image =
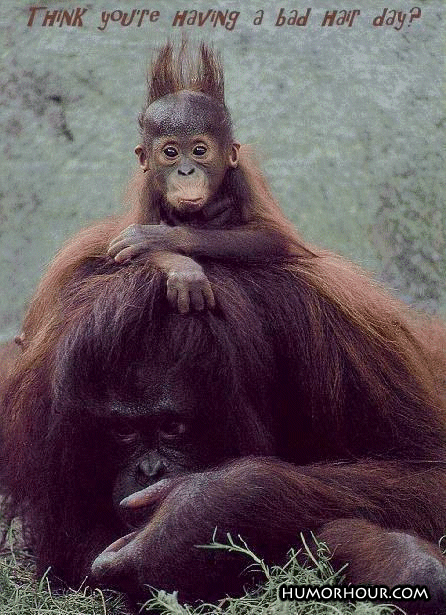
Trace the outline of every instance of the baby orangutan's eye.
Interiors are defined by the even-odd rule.
[[[194,155],[199,157],[204,156],[207,152],[207,147],[201,144],[199,145],[198,145],[194,148],[193,153]]]
[[[176,158],[174,157],[178,156],[178,150],[173,146],[166,146],[163,150],[164,155],[169,158]]]

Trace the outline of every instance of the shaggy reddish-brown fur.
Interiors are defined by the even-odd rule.
[[[214,598],[241,588],[243,561],[194,547],[209,542],[213,529],[242,535],[262,557],[279,562],[302,530],[320,533],[334,550],[351,561],[347,574],[357,582],[417,582],[428,584],[435,595],[434,608],[441,602],[445,587],[443,562],[434,545],[446,528],[445,332],[441,324],[414,314],[369,279],[363,272],[336,255],[309,247],[298,238],[276,204],[258,168],[245,153],[240,169],[240,179],[247,190],[246,215],[266,220],[287,247],[287,255],[261,262],[227,263],[201,255],[199,259],[213,287],[218,306],[212,311],[180,315],[170,310],[165,297],[165,282],[148,253],[122,266],[104,256],[111,239],[132,222],[155,223],[149,177],[138,176],[131,188],[132,209],[82,232],[63,248],[40,283],[25,320],[23,350],[5,384],[2,402],[3,443],[1,480],[9,502],[9,513],[21,515],[41,571],[52,565],[54,573],[70,583],[80,582],[94,561],[92,580],[142,594],[145,584],[179,590],[183,598]],[[143,391],[153,402],[169,383],[169,403],[187,405],[195,423],[203,428],[190,455],[198,457],[189,471],[167,476],[167,485],[157,496],[141,494],[158,505],[148,510],[141,531],[127,540],[116,556],[99,552],[129,530],[113,504],[113,491],[119,464],[112,434],[113,408],[139,404]]]
[[[109,423],[112,401],[135,396],[135,368],[155,374],[160,383],[173,371],[183,399],[188,400],[198,391],[197,421],[212,420],[202,453],[204,469],[237,459],[218,469],[184,476],[167,496],[155,518],[144,548],[134,548],[136,562],[124,556],[115,570],[99,569],[109,584],[136,592],[146,583],[180,590],[185,597],[213,597],[238,585],[238,564],[217,561],[215,575],[222,583],[209,582],[207,553],[192,547],[209,541],[214,527],[242,535],[264,556],[277,561],[303,530],[319,531],[328,521],[348,518],[365,519],[385,528],[413,533],[434,544],[446,526],[444,430],[444,405],[438,394],[430,348],[425,347],[424,332],[404,317],[404,308],[383,294],[342,260],[322,254],[271,266],[206,264],[206,272],[215,289],[219,309],[181,317],[167,309],[163,280],[142,257],[123,268],[100,258],[85,261],[60,290],[58,317],[30,341],[17,363],[3,398],[5,434],[3,481],[14,513],[22,515],[42,572],[47,566],[72,583],[79,581],[101,549],[127,531],[111,503],[115,471]],[[349,532],[357,553],[349,571],[386,570],[390,579],[403,573],[411,579],[417,570],[408,558],[385,560],[386,545],[377,532],[377,552],[362,547],[375,539],[361,534],[361,540]],[[375,581],[365,572],[362,582]]]

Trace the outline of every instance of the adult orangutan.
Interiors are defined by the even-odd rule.
[[[266,561],[282,561],[288,548],[296,544],[300,532],[314,532],[332,548],[335,565],[348,561],[347,578],[356,583],[428,585],[432,600],[412,606],[420,613],[435,613],[444,608],[446,589],[444,561],[436,545],[446,526],[446,482],[444,373],[446,366],[444,329],[414,315],[349,263],[327,252],[311,250],[288,229],[255,165],[240,155],[238,167],[225,170],[243,187],[244,200],[231,189],[205,203],[227,203],[232,214],[242,203],[250,215],[218,230],[192,223],[191,212],[172,227],[157,224],[176,212],[166,207],[170,180],[155,193],[144,179],[139,204],[131,213],[86,230],[61,251],[39,287],[25,321],[23,350],[6,382],[3,403],[2,481],[10,514],[22,516],[27,537],[36,554],[40,573],[50,565],[55,575],[72,584],[89,575],[90,582],[120,588],[140,598],[148,585],[179,591],[181,599],[213,599],[242,590],[246,562],[231,554],[195,548],[209,542],[216,527],[218,537],[240,534]],[[182,271],[179,257],[198,265],[211,289],[214,308],[178,314],[165,280],[172,276],[171,263],[185,280],[186,294],[201,292]],[[254,236],[251,259],[246,251],[237,261],[230,237]],[[144,225],[138,240],[130,231],[113,242],[131,222]],[[187,232],[187,249],[166,243]],[[263,247],[275,245],[274,258],[266,259]],[[201,91],[205,78],[189,81]],[[178,112],[179,93],[173,107]]]

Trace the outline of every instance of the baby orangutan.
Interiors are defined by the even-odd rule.
[[[234,140],[230,115],[225,105],[223,73],[218,59],[206,45],[201,44],[198,62],[192,62],[183,45],[174,60],[172,44],[167,44],[160,52],[152,67],[146,105],[139,119],[142,140],[135,150],[141,168],[145,175],[140,197],[140,217],[144,222],[130,225],[110,243],[108,254],[120,263],[147,251],[151,259],[167,276],[167,294],[169,301],[183,313],[191,307],[198,310],[215,307],[213,292],[200,264],[190,257],[235,261],[259,261],[283,256],[302,249],[295,241],[294,231],[277,206],[263,180],[240,152],[240,143]]]

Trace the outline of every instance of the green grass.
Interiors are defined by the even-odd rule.
[[[91,590],[85,587],[63,593],[53,592],[47,573],[40,579],[36,579],[34,559],[23,543],[19,523],[14,522],[7,532],[7,538],[0,552],[0,615],[127,615],[122,596],[115,592],[104,593],[98,590]]]
[[[263,576],[265,583],[255,591],[240,598],[225,598],[216,605],[202,604],[194,607],[179,604],[175,594],[169,594],[163,591],[153,591],[153,598],[141,607],[141,613],[158,613],[168,615],[375,615],[387,615],[396,611],[394,607],[384,606],[368,603],[320,603],[313,601],[304,603],[279,601],[278,588],[282,583],[293,584],[329,585],[342,583],[342,571],[334,571],[330,563],[329,555],[324,545],[318,545],[316,558],[303,540],[300,551],[290,551],[288,562],[283,567],[277,566],[270,567],[252,553],[240,538],[235,542],[229,535],[227,544],[214,543],[204,548],[225,549],[247,555]],[[39,580],[35,578],[33,558],[21,541],[21,531],[15,523],[8,533],[8,539],[0,553],[0,615],[126,615],[130,612],[126,606],[124,597],[116,592],[103,592],[83,587],[61,594],[53,591],[47,575]],[[306,554],[307,563],[301,566],[297,561],[297,554]]]
[[[228,544],[214,543],[207,548],[225,549],[242,553],[250,558],[253,566],[260,570],[264,578],[264,583],[255,591],[240,598],[226,598],[217,605],[204,604],[194,608],[187,605],[179,605],[174,595],[160,591],[145,605],[164,615],[291,615],[387,615],[395,612],[395,607],[362,603],[351,604],[335,602],[327,603],[315,602],[282,602],[278,597],[278,589],[281,584],[302,584],[315,586],[340,584],[343,580],[342,571],[334,571],[331,565],[327,548],[322,544],[317,544],[317,557],[314,556],[302,537],[302,549],[290,551],[287,563],[283,566],[268,566],[252,552],[240,537],[236,543],[228,534]],[[297,555],[306,554],[307,564],[301,565],[297,560]]]

